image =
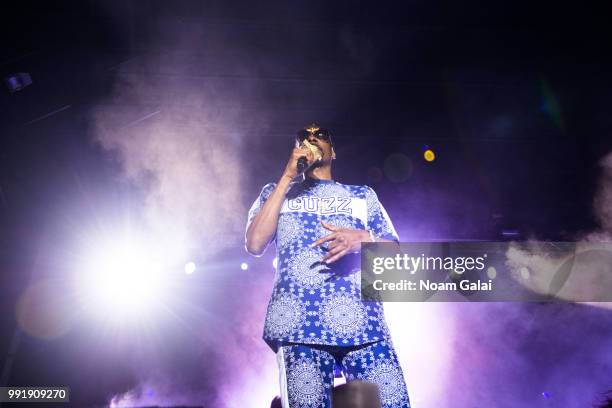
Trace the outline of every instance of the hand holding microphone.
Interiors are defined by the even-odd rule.
[[[284,174],[292,179],[303,173],[311,166],[322,159],[322,153],[320,149],[306,140],[305,139],[299,147],[294,148],[285,169]]]
[[[314,160],[313,164],[321,160],[322,160],[322,153],[320,149],[316,146],[312,144],[307,140],[303,140],[303,146],[307,148],[311,151]],[[309,166],[308,158],[305,156],[303,156],[298,159],[297,166],[297,173],[300,174],[304,172]]]

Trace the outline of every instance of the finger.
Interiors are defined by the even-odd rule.
[[[337,231],[341,228],[332,224],[330,224],[324,221],[321,221],[322,225],[327,229],[333,231]]]
[[[332,241],[331,242],[327,247],[327,250],[330,251],[336,247],[343,244],[343,240],[342,242],[340,239],[336,239]]]
[[[307,149],[307,158],[309,163],[313,163],[315,160],[315,158],[313,152],[309,149]]]
[[[341,252],[346,250],[347,249],[346,246],[342,245],[338,246],[326,253],[324,257],[323,258],[323,262],[325,262]]]
[[[347,251],[349,250],[345,249],[343,250],[334,256],[326,260],[325,261],[326,264],[329,264],[335,262],[340,259],[349,252]]]
[[[334,233],[332,233],[314,242],[309,246],[314,247],[315,247],[324,243],[325,242],[330,241],[336,239],[336,234]]]
[[[299,148],[294,148],[293,154],[295,158],[298,158],[303,156],[308,158],[308,155],[312,153],[310,151],[308,148],[304,147],[297,147]]]
[[[294,156],[297,160],[301,157],[305,157],[306,158],[309,165],[313,163],[315,160],[315,158],[311,150],[305,147],[294,148]]]
[[[345,236],[340,232],[335,232],[337,233],[333,233],[336,235],[336,239],[329,244],[327,248],[329,250],[330,250],[339,245],[345,245],[347,248],[349,245],[349,243]]]

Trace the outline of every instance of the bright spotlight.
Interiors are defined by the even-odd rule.
[[[83,265],[78,272],[78,288],[84,302],[106,316],[123,317],[129,314],[139,313],[148,308],[159,298],[163,284],[163,273],[161,264],[151,256],[157,252],[150,250],[145,250],[144,246],[131,241],[121,243],[117,242],[107,245],[101,245],[87,258],[87,264]]]
[[[186,274],[193,274],[194,271],[195,273],[196,268],[196,264],[193,262],[189,262],[185,264],[184,270]]]
[[[248,268],[248,264],[246,262],[242,262],[240,266],[241,270],[247,270]]]

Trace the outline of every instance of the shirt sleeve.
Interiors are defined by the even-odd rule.
[[[399,242],[399,238],[390,218],[385,209],[378,199],[377,195],[372,188],[366,186],[366,198],[368,218],[368,229],[373,231],[378,238]]]
[[[265,185],[262,190],[258,198],[252,204],[248,213],[247,222],[245,232],[249,227],[253,220],[259,212],[266,201],[276,186],[276,183],[272,182]]]

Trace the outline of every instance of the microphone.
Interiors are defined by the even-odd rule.
[[[312,163],[314,164],[322,160],[322,153],[320,149],[316,146],[308,142],[308,140],[304,140],[301,146],[305,146],[312,152],[315,157],[315,161]],[[298,159],[297,164],[297,170],[298,174],[303,173],[308,167],[308,161],[306,156],[303,156]]]
[[[299,158],[297,162],[297,170],[298,174],[299,174],[303,173],[306,169],[308,165],[307,158],[306,156],[303,156]]]

